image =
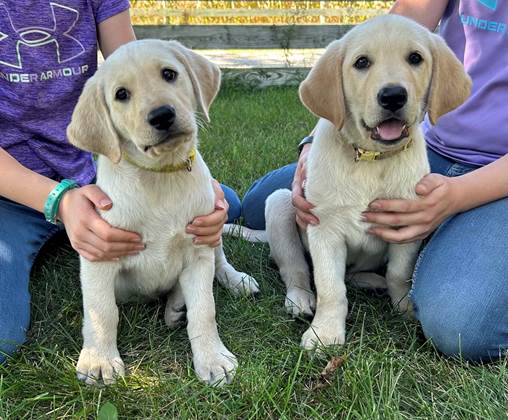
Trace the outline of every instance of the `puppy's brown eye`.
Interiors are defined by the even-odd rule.
[[[115,95],[115,99],[119,101],[125,101],[129,99],[130,97],[130,92],[126,89],[124,88],[120,88],[116,91]]]
[[[362,56],[358,58],[354,64],[354,67],[359,70],[367,69],[371,64],[370,60],[366,57],[364,56]]]
[[[413,52],[409,54],[408,58],[408,62],[412,65],[419,65],[423,60],[422,56],[418,53],[417,52]]]
[[[166,68],[162,70],[162,78],[168,82],[172,82],[176,80],[178,75],[179,74],[175,71],[171,69]]]

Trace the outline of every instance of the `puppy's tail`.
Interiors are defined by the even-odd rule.
[[[250,242],[268,242],[266,231],[264,230],[254,230],[240,225],[234,224],[226,224],[225,223],[223,233],[229,235],[242,238]]]

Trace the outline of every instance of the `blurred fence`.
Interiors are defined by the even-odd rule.
[[[393,1],[373,1],[359,0],[345,1],[293,0],[260,0],[256,1],[234,0],[203,0],[185,1],[163,0],[130,1],[132,6],[131,13],[135,24],[144,25],[257,25],[320,24],[355,24],[389,9]]]
[[[251,86],[257,86],[298,84],[326,45],[344,35],[353,25],[380,14],[386,13],[394,1],[321,1],[309,0],[277,1],[220,1],[216,0],[168,1],[131,1],[132,6],[131,13],[137,38],[177,39],[189,48],[200,50],[224,68],[231,70],[225,72],[224,79]]]

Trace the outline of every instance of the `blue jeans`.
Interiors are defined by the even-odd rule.
[[[30,274],[33,263],[39,251],[46,241],[58,231],[59,227],[46,222],[42,214],[26,207],[0,198],[0,363],[4,361],[6,354],[10,354],[25,341],[30,319],[30,305],[29,282]]]
[[[232,223],[236,220],[241,216],[241,202],[237,194],[234,190],[224,184],[220,184],[224,192],[225,198],[229,205],[228,215],[228,219],[227,223]]]
[[[471,361],[487,361],[499,357],[508,347],[508,197],[451,217],[440,226],[420,253],[413,277],[413,287],[411,294],[416,316],[420,322],[426,337],[432,340],[437,349],[449,356],[460,356]],[[291,164],[267,174],[252,185],[243,200],[242,213],[246,226],[255,229],[265,229],[264,204],[267,197],[275,190],[281,188],[290,188],[296,165]],[[476,167],[455,162],[429,150],[429,156],[432,172],[450,176],[458,176],[475,169]]]
[[[29,281],[33,263],[44,243],[56,233],[60,228],[45,221],[44,216],[40,213],[19,204],[0,198],[0,364],[5,360],[5,356],[13,353],[26,339],[26,335],[30,322],[30,304]],[[228,222],[232,222],[240,216],[240,200],[234,191],[226,186],[222,186],[227,200],[230,206],[228,214],[229,218]]]

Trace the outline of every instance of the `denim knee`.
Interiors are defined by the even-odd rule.
[[[420,306],[413,296],[417,315],[425,335],[442,354],[451,357],[459,357],[465,360],[477,362],[487,362],[500,358],[504,352],[507,344],[505,334],[487,325],[483,322],[477,322],[478,318],[489,319],[489,308],[484,308],[485,313],[480,314],[476,311],[471,311],[466,308],[462,310],[453,305],[437,310],[430,307]]]
[[[30,274],[33,262],[42,245],[61,228],[46,222],[43,215],[27,207],[0,198],[0,335],[0,363],[5,361],[7,355],[14,353],[26,340],[26,333],[29,327],[30,319],[30,303],[29,284]]]
[[[224,184],[220,184],[224,192],[225,198],[229,205],[228,216],[227,223],[232,223],[240,217],[241,213],[241,202],[237,194],[234,190]]]
[[[245,195],[242,204],[242,215],[246,226],[252,229],[261,230],[265,230],[265,202],[269,195],[276,190],[284,188],[290,189],[296,168],[296,162],[270,172],[261,178],[254,182]]]
[[[16,314],[19,318],[7,320],[3,320],[1,328],[2,330],[0,337],[0,364],[4,363],[7,357],[15,353],[20,346],[25,343],[27,337],[26,334],[29,327],[29,321],[30,314],[29,299],[25,299],[27,301],[21,304],[25,307]]]
[[[26,340],[26,333],[29,327],[30,319],[30,296],[28,288],[31,266],[26,259],[22,257],[12,249],[8,249],[0,246],[0,284],[5,295],[0,297],[0,364],[5,361],[7,355],[12,355]]]
[[[420,255],[414,275],[414,283],[410,296],[414,306],[415,314],[421,325],[426,338],[431,340],[434,346],[445,355],[472,361],[489,361],[499,358],[508,347],[508,316],[505,308],[508,301],[508,293],[503,285],[505,281],[495,275],[482,277],[472,272],[467,273],[449,263],[446,268],[440,258],[443,253],[437,254],[432,242]]]
[[[244,222],[245,226],[257,230],[264,230],[265,226],[264,207],[266,198],[264,196],[260,196],[259,192],[257,189],[257,184],[255,183],[249,190],[244,197],[242,204],[242,215]]]
[[[508,261],[506,257],[508,249],[508,198],[493,202],[454,216],[440,226],[419,256],[413,277],[414,282],[411,297],[414,304],[416,317],[420,320],[425,336],[432,340],[437,349],[449,356],[459,356],[470,361],[489,361],[497,358],[508,349],[508,312],[506,308],[508,304]]]

